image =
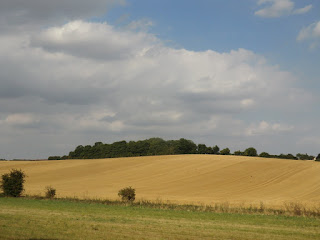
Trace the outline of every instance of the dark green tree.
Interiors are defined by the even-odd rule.
[[[291,159],[296,160],[298,159],[292,154],[287,154],[287,159]]]
[[[127,142],[125,141],[118,141],[120,142],[115,142],[112,144],[111,145],[111,152],[110,150],[111,157],[123,157],[127,156]]]
[[[103,143],[101,142],[97,142],[93,145],[96,147],[103,146]]]
[[[178,141],[177,148],[177,150],[176,148],[178,154],[191,154],[196,153],[197,149],[197,146],[193,141],[182,138]]]
[[[234,155],[240,156],[245,154],[239,150],[237,151],[236,152],[235,150]]]
[[[204,144],[198,144],[198,154],[206,154],[207,152],[207,146]]]
[[[128,153],[133,156],[144,156],[148,155],[149,150],[150,146],[150,142],[149,144],[148,140],[143,140],[145,141],[136,141],[138,142],[130,141],[128,144]]]
[[[50,156],[49,155],[48,160],[61,160],[61,157],[59,156]]]
[[[282,154],[274,156],[277,158],[284,159],[290,159],[297,160],[297,158],[291,154]]]
[[[255,148],[251,147],[249,148],[247,148],[244,152],[244,156],[257,156],[257,152]]]
[[[207,147],[207,154],[213,154],[213,150],[212,147]]]
[[[221,156],[222,155],[230,155],[230,149],[228,148],[226,148],[220,151]]]
[[[311,155],[298,153],[297,155],[296,153],[296,158],[298,158],[300,160],[313,160],[314,158],[315,157]]]
[[[216,145],[212,148],[213,154],[219,154],[220,148]]]
[[[149,142],[149,146],[148,155],[167,155],[172,154],[169,149],[169,147],[166,141],[160,138],[151,138],[147,141]]]
[[[272,156],[270,154],[266,152],[263,152],[259,154],[259,157],[269,158]]]

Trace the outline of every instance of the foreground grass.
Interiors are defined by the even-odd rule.
[[[92,202],[79,202],[64,200],[54,200],[14,198],[0,198],[0,239],[269,239],[320,239],[320,219],[316,218],[264,215],[219,213],[177,210],[156,209],[143,206],[106,205]]]

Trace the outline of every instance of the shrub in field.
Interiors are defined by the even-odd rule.
[[[24,184],[26,175],[25,174],[22,170],[12,169],[10,173],[3,174],[2,176],[0,188],[2,189],[4,195],[6,196],[13,197],[17,197],[21,196],[21,195],[24,190]]]
[[[46,188],[45,197],[48,198],[54,198],[56,194],[56,189],[50,186],[47,186]]]
[[[133,202],[135,199],[135,189],[134,189],[130,186],[131,187],[127,187],[122,189],[118,192],[118,196],[121,197],[122,201],[124,201]]]

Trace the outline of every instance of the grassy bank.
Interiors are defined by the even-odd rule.
[[[319,218],[297,216],[293,217],[287,216],[255,214],[217,213],[202,211],[171,209],[163,209],[140,205],[131,205],[127,206],[114,204],[109,205],[92,202],[61,200],[30,199],[22,198],[16,199],[10,198],[0,198],[0,239],[320,239]]]

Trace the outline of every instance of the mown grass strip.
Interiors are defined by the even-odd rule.
[[[316,218],[267,215],[258,215],[204,212],[180,210],[160,209],[130,205],[108,205],[91,202],[60,200],[0,198],[0,239],[320,239],[320,219]]]

